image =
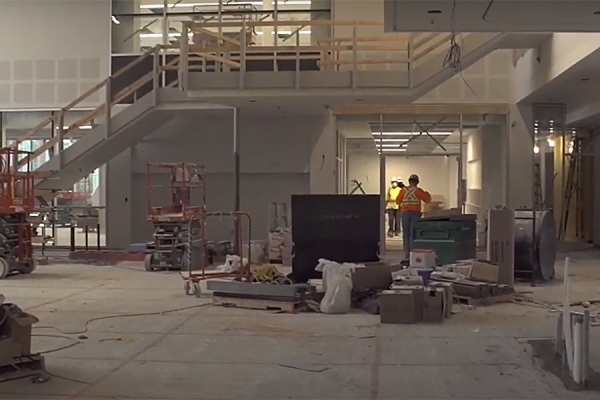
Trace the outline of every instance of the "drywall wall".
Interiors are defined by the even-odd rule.
[[[209,211],[232,211],[234,206],[233,120],[231,110],[220,111],[196,111],[191,114],[184,114],[172,121],[124,154],[111,161],[107,169],[107,230],[108,246],[112,248],[126,248],[131,243],[149,241],[154,227],[146,220],[148,193],[147,163],[188,162],[206,166],[206,204]],[[326,114],[307,116],[270,116],[240,115],[239,128],[241,165],[240,188],[241,209],[252,216],[252,239],[263,239],[267,238],[269,204],[273,202],[290,202],[291,194],[307,194],[311,192],[311,184],[321,192],[336,189],[336,180],[328,176],[322,179],[311,172],[311,158],[315,150],[335,167],[335,129],[333,133],[333,146],[328,145],[330,133],[326,133],[326,144],[315,146],[325,132],[330,132]],[[232,223],[225,218],[209,221],[207,232],[209,240],[231,240]],[[154,205],[168,204],[169,192],[167,188],[154,190],[150,197]],[[154,171],[150,176],[150,184],[155,185],[166,185],[170,179],[168,171]]]
[[[456,202],[458,183],[456,158],[443,156],[393,156],[386,156],[386,182],[391,182],[392,177],[401,176],[405,182],[411,174],[417,174],[420,179],[420,186],[434,195],[442,195],[447,200],[446,205],[452,207],[456,206]],[[380,194],[379,174],[380,160],[378,154],[350,153],[348,157],[348,192],[355,187],[353,180],[359,181],[367,194]],[[453,171],[455,176],[450,176]]]
[[[43,0],[4,0],[1,5],[0,22],[0,109],[37,108],[57,108],[62,107],[107,77],[109,73],[110,58],[111,0],[78,1],[64,0],[47,1]],[[89,106],[100,103],[102,93],[98,93],[82,104]]]

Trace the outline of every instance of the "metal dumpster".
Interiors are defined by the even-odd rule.
[[[464,214],[460,215],[454,215],[422,218],[416,221],[413,227],[413,249],[430,249],[435,251],[437,259],[437,263],[441,265],[453,263],[460,260],[476,258],[476,238],[477,234],[476,221],[476,215],[470,214]]]

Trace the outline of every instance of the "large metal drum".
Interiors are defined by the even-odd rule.
[[[557,233],[556,225],[552,211],[548,210],[535,211],[531,210],[515,210],[515,276],[520,277],[526,273],[534,272],[535,278],[547,280],[552,279],[555,273],[555,266],[557,247],[557,243],[556,239]]]

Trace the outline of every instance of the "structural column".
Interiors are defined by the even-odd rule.
[[[379,149],[378,149],[380,161],[379,173],[380,189],[380,227],[379,250],[380,258],[386,254],[386,229],[385,225],[386,205],[386,158],[383,149],[383,140],[379,140]],[[379,129],[380,135],[383,131],[383,114],[380,114]]]
[[[240,153],[239,121],[239,111],[237,108],[233,108],[233,150],[234,172],[234,211],[237,212],[241,211],[240,175],[241,174]],[[242,252],[241,249],[242,244],[239,240],[240,236],[241,223],[236,223],[234,230],[235,231],[234,248],[241,257]]]

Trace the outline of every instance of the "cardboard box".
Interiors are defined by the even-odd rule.
[[[452,314],[453,296],[454,293],[453,284],[449,282],[431,282],[428,287],[436,288],[440,288],[444,289],[444,317],[447,318],[451,317]]]
[[[389,289],[392,284],[392,273],[403,269],[403,265],[390,265],[382,263],[378,264],[367,265],[363,267],[356,267],[353,271],[351,277],[354,289],[360,290],[375,289],[382,290]]]
[[[423,286],[394,285],[392,285],[393,290],[411,291],[413,295],[414,313],[414,322],[422,322],[423,320],[424,295],[425,287]]]
[[[515,234],[514,211],[507,208],[488,210],[487,253],[487,259],[499,266],[498,283],[510,285],[514,285],[514,240]]]
[[[31,339],[32,325],[39,321],[37,317],[27,313],[23,312],[16,315],[12,315],[8,317],[0,333],[0,365],[5,365],[4,362],[9,362],[16,357],[26,356],[31,354]]]
[[[471,267],[471,273],[469,279],[476,281],[490,283],[497,283],[499,276],[499,267],[490,263],[483,261],[473,261]]]
[[[434,250],[430,249],[415,249],[410,252],[410,268],[434,268],[436,265],[436,255]]]
[[[414,294],[412,290],[384,290],[380,295],[380,322],[383,324],[410,324],[415,322],[415,313]]]
[[[444,298],[445,296],[443,288],[427,288],[424,293],[423,314],[423,322],[428,323],[438,323],[443,322],[444,318]]]

